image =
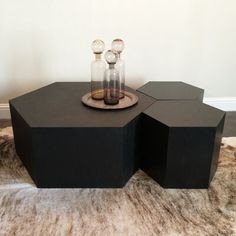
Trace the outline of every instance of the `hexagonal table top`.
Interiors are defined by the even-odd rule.
[[[202,101],[204,92],[204,90],[200,88],[194,86],[180,81],[152,81],[147,83],[138,89],[136,90],[150,96],[158,100],[197,100]]]
[[[86,107],[81,101],[81,97],[86,93],[90,91],[90,82],[57,82],[44,87],[19,97],[15,98],[10,101],[10,105],[14,107],[27,123],[31,127],[123,127],[143,111],[156,100],[132,89],[127,87],[127,90],[135,94],[139,97],[139,101],[135,106],[122,110],[111,111],[103,110],[98,110]]]
[[[198,101],[157,101],[144,111],[144,115],[145,114],[149,116],[170,127],[216,127],[222,118],[224,116],[225,112],[205,104]]]

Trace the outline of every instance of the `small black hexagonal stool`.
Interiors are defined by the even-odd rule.
[[[133,107],[124,110],[116,111],[104,111],[92,109],[84,106],[81,102],[81,97],[90,90],[90,83],[69,82],[71,83],[55,83],[14,99],[10,100],[10,106],[16,149],[17,153],[26,167],[32,178],[38,187],[122,187],[129,179],[138,168],[137,151],[138,134],[139,130],[138,125],[141,112],[154,102],[154,99],[133,90],[129,89],[139,97],[139,103]]]
[[[158,100],[164,100],[162,101],[169,100],[196,100],[201,101],[203,100],[204,90],[200,88],[193,86],[183,82],[177,81],[152,81],[147,83],[138,89],[137,90],[137,91],[141,92]]]
[[[222,111],[197,101],[157,101],[146,110],[143,113],[142,126],[143,124],[142,143],[142,169],[162,186],[166,188],[208,188],[210,182],[213,177],[217,167],[221,140],[222,131],[224,123],[225,113]]]

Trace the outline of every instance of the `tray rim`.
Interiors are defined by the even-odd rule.
[[[87,99],[91,97],[91,92],[89,92],[83,95],[81,99],[81,102],[86,106],[94,109],[103,110],[121,110],[129,108],[137,104],[139,99],[137,95],[131,92],[125,91],[125,96],[130,97],[132,97],[134,101],[126,106],[122,107],[119,106],[119,104],[115,105],[106,105],[106,103],[103,107],[95,106],[94,104],[94,106],[89,103],[88,104],[85,100],[87,97]],[[103,102],[104,105],[104,100],[93,100],[99,102]],[[124,99],[123,97],[122,99]]]

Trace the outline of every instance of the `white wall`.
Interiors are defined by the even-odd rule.
[[[125,40],[126,46],[124,57],[126,61],[127,83],[134,87],[141,85],[150,80],[181,80],[205,88],[205,97],[236,97],[236,0],[231,0],[0,0],[0,103],[5,103],[10,98],[55,81],[90,81],[90,62],[93,57],[90,46],[92,40],[98,38],[104,39],[109,49],[112,39],[119,37]]]

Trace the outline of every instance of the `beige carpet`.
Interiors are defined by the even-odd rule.
[[[208,190],[167,190],[162,188],[154,181],[141,171],[137,172],[123,189],[37,189],[28,175],[15,153],[11,128],[0,129],[0,235],[44,236],[65,235],[139,235],[143,236],[156,235],[236,235],[236,138],[226,138],[222,140],[224,144],[221,149],[221,155],[217,172]]]

